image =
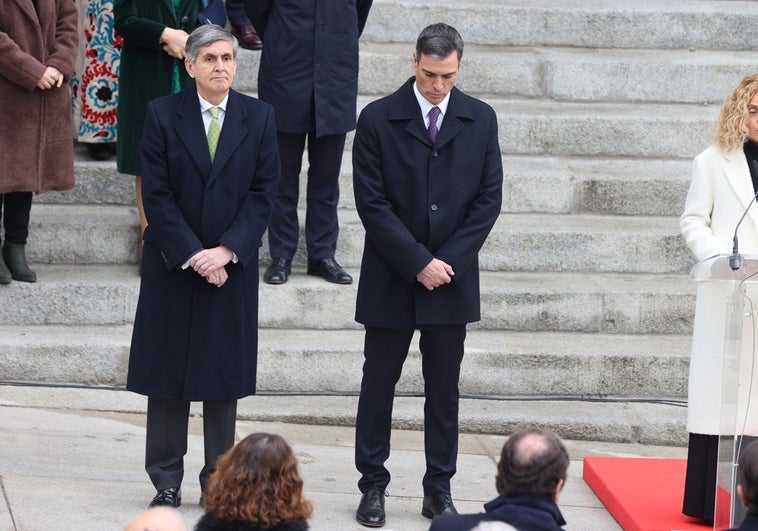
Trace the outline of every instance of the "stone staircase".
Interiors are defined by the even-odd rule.
[[[375,0],[362,40],[359,107],[394,90],[412,74],[411,55],[418,31],[430,22],[445,21],[459,28],[466,44],[459,87],[489,102],[498,112],[505,179],[502,214],[482,252],[482,321],[471,326],[461,381],[461,430],[506,433],[523,424],[545,424],[569,438],[684,445],[688,361],[695,289],[687,274],[694,261],[679,235],[678,220],[688,185],[691,159],[707,146],[721,101],[743,76],[758,68],[756,33],[758,3],[726,0],[683,0],[678,2],[555,0]],[[38,283],[0,286],[0,381],[58,385],[123,386],[139,282],[136,265],[138,237],[133,178],[117,174],[114,162],[91,162],[79,146],[76,159],[77,187],[70,192],[38,196],[34,205],[28,253],[38,272]],[[339,287],[304,274],[305,253],[300,249],[290,282],[282,286],[260,285],[259,393],[264,394],[344,396],[348,413],[309,410],[309,401],[283,400],[281,419],[348,424],[361,377],[362,331],[353,318],[356,285]],[[341,180],[339,261],[357,277],[364,231],[353,207],[349,135]],[[397,392],[413,397],[423,392],[418,350],[414,345]],[[241,51],[236,88],[254,95],[259,53]],[[421,426],[421,407],[398,421],[405,427]]]

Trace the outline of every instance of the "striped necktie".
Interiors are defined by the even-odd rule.
[[[429,117],[428,134],[433,143],[436,142],[439,133],[439,129],[437,123],[439,117],[442,111],[436,106],[430,110],[428,115]]]

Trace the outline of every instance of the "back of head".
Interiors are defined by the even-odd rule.
[[[456,51],[459,60],[462,58],[464,45],[462,38],[455,28],[444,23],[437,23],[428,26],[422,30],[417,39],[416,48],[416,57],[419,58],[422,54],[433,57],[438,59],[448,57],[452,52]]]
[[[758,513],[758,440],[754,440],[741,449],[738,461],[739,473],[742,486],[744,501],[750,513]]]
[[[137,516],[125,527],[124,531],[186,531],[186,527],[179,513],[175,509],[167,507],[155,507],[145,511]]]
[[[554,500],[558,491],[558,487],[565,481],[569,462],[568,452],[557,434],[549,430],[531,429],[513,434],[505,443],[501,455],[496,482],[497,491],[502,495],[509,496],[530,495],[543,497]]]
[[[758,74],[752,74],[744,77],[739,84],[726,98],[722,106],[713,134],[713,142],[721,152],[726,153],[741,148],[748,138],[748,120],[749,116],[748,107],[749,102],[758,92]]]
[[[220,519],[228,521],[242,521],[259,525],[265,528],[296,520],[309,518],[312,512],[312,504],[304,497],[302,480],[298,472],[297,460],[291,447],[280,435],[265,433],[254,433],[246,437],[220,457],[211,478],[203,504],[205,510]]]

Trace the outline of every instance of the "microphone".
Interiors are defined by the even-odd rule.
[[[743,258],[738,251],[738,239],[737,232],[740,226],[754,202],[758,199],[758,192],[756,192],[736,225],[733,238],[733,249],[732,254],[729,258],[729,265],[732,270],[737,270],[741,268],[743,264]],[[758,162],[755,160],[750,160],[755,172],[758,176]]]

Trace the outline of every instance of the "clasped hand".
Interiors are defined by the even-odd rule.
[[[221,245],[214,248],[205,249],[195,254],[190,261],[190,265],[193,269],[210,283],[220,287],[225,283],[228,278],[228,274],[224,266],[233,259],[233,252],[225,246]]]
[[[61,87],[64,81],[64,75],[56,68],[51,66],[47,66],[43,75],[37,83],[36,87],[42,90],[47,90],[56,87]]]
[[[450,265],[441,260],[435,258],[418,273],[416,279],[428,290],[432,290],[443,285],[451,282],[455,273]]]
[[[185,31],[166,27],[161,34],[160,41],[162,48],[167,54],[178,59],[183,59],[185,56],[185,48],[188,35]]]

